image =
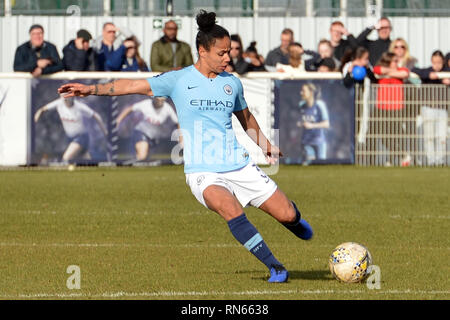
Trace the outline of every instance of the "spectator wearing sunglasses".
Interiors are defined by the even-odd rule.
[[[124,45],[126,48],[126,56],[123,63],[121,71],[130,71],[128,72],[136,71],[149,72],[148,66],[145,62],[141,57],[138,49],[140,44],[136,37],[134,36],[129,38],[124,41]]]
[[[392,29],[391,23],[389,19],[383,16],[374,26],[366,28],[357,38],[358,45],[365,47],[369,50],[369,58],[371,65],[376,65],[383,53],[388,52],[391,42],[390,36]],[[378,40],[369,40],[368,37],[373,30],[377,30],[378,34]]]
[[[409,47],[406,41],[402,38],[397,38],[392,42],[388,51],[394,53],[395,55],[398,59],[399,63],[399,67],[404,67],[410,70],[411,70],[415,67],[417,63],[417,59],[411,56],[410,54]]]
[[[97,57],[98,71],[120,71],[126,56],[126,48],[123,44],[124,40],[133,36],[131,32],[125,28],[117,28],[112,22],[106,22],[103,26],[102,34],[103,35],[93,41],[93,47]]]
[[[76,39],[71,40],[63,49],[63,53],[64,55],[63,60],[64,70],[69,71],[93,71],[97,70],[95,52],[90,46],[91,34],[87,30],[81,29],[76,33]]]

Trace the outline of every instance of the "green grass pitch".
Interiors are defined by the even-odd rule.
[[[307,242],[298,239],[272,218],[254,208],[244,209],[249,218],[258,229],[277,258],[285,264],[291,275],[289,282],[284,284],[266,283],[267,269],[232,237],[225,222],[217,215],[201,206],[190,193],[181,167],[168,166],[155,168],[77,168],[74,172],[53,170],[24,170],[0,171],[0,299],[303,299],[450,299],[450,204],[449,199],[450,177],[448,168],[364,168],[352,166],[281,166],[279,172],[272,177],[286,194],[297,203],[304,216],[315,229],[315,238]],[[328,256],[336,245],[348,241],[357,241],[367,246],[381,272],[381,289],[369,289],[365,283],[345,284],[334,280],[328,269]],[[71,275],[66,272],[69,265],[80,267],[80,289],[67,289],[66,282]]]

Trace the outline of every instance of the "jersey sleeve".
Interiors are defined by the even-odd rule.
[[[325,104],[323,101],[319,100],[318,102],[317,100],[317,105],[320,111],[321,115],[321,121],[328,121],[329,119],[329,117],[326,105]]]
[[[155,97],[169,97],[172,93],[177,81],[177,71],[169,71],[153,77],[146,80],[150,83],[150,87]]]
[[[237,91],[235,105],[233,112],[240,111],[241,111],[247,108],[248,107],[244,97],[243,87],[241,81],[237,78],[233,76],[233,78],[237,86]]]
[[[59,104],[64,104],[63,98],[58,98],[60,99],[57,99],[51,102],[46,105],[45,104],[45,108],[47,111],[56,109]]]
[[[79,103],[78,106],[79,110],[81,111],[82,115],[88,118],[92,118],[95,113],[93,110],[86,105],[82,103]]]
[[[166,104],[168,105],[164,106],[167,108],[168,115],[171,120],[175,123],[178,123],[178,118],[176,113],[174,109],[167,103]]]

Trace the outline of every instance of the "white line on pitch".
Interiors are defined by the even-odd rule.
[[[7,294],[0,294],[0,297],[7,298],[27,298],[31,299],[36,298],[108,298],[133,297],[174,297],[187,296],[191,297],[195,296],[199,297],[208,296],[242,296],[265,295],[287,295],[291,294],[304,295],[342,294],[362,294],[366,293],[380,295],[394,294],[435,295],[446,295],[450,294],[450,290],[412,290],[409,289],[405,290],[280,290],[276,291],[272,290],[259,290],[237,291],[224,292],[216,291],[194,291],[178,292],[174,291],[152,292],[126,292],[122,291],[110,293],[46,293],[24,294],[11,295]]]

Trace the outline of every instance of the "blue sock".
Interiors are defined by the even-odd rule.
[[[244,213],[243,214],[227,222],[233,236],[248,250],[262,262],[270,269],[272,265],[283,265],[275,258],[270,250],[255,227],[251,224]]]
[[[296,205],[293,201],[291,201],[296,212],[296,217],[294,221],[290,223],[284,224],[283,225],[295,235],[300,238],[306,240],[310,240],[313,235],[313,231],[309,224],[304,220],[301,219],[301,214]]]

